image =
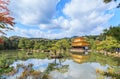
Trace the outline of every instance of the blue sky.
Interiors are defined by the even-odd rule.
[[[103,3],[103,1],[101,0],[59,0],[33,0],[35,1],[27,0],[11,0],[11,2],[9,6],[10,12],[11,10],[11,15],[15,18],[15,22],[14,31],[9,31],[7,32],[7,36],[14,36],[14,35],[27,37],[32,38],[39,38],[39,37],[52,39],[57,38],[69,37],[76,36],[89,35],[93,35],[100,34],[101,33],[103,29],[107,28],[111,25],[115,26],[116,25],[120,24],[120,9],[117,9],[116,6],[120,1],[120,0],[117,1],[119,2],[111,2],[107,4]]]

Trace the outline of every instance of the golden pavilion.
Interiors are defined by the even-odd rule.
[[[74,38],[72,44],[71,43],[72,47],[70,51],[73,52],[81,52],[79,53],[86,52],[88,49],[89,43],[86,41],[84,37],[77,37],[79,38]]]

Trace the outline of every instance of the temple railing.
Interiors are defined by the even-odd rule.
[[[77,48],[73,48],[69,50],[72,52],[85,52],[85,50],[83,49]]]

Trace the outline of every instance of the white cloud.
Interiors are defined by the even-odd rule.
[[[63,13],[67,16],[71,18],[71,22],[68,23],[74,22],[73,25],[69,26],[73,29],[72,31],[82,32],[80,33],[84,34],[88,34],[92,32],[93,34],[93,29],[94,31],[97,27],[97,31],[100,27],[100,30],[94,34],[98,33],[97,34],[101,32],[103,28],[104,30],[105,26],[110,19],[113,15],[114,14],[109,14],[105,13],[106,11],[114,8],[115,6],[112,5],[116,5],[114,4],[116,3],[112,2],[108,4],[103,3],[103,1],[101,0],[90,0],[92,1],[84,0],[85,1],[81,0],[71,0],[71,2],[67,4],[66,5],[64,9],[63,8]]]
[[[102,3],[104,2],[101,0],[90,0],[92,1],[84,0],[85,1],[81,0],[71,0],[71,2],[67,4],[66,5],[64,9],[63,10],[64,13],[70,17],[74,19],[75,17],[75,19],[78,18],[78,19],[82,17],[84,16],[82,15],[86,15],[86,16],[90,14],[92,12],[96,12],[94,11],[102,13],[103,12],[106,10],[108,10],[113,4],[111,6],[110,2],[109,4]],[[112,9],[114,7],[113,5]]]
[[[60,34],[56,33],[52,33],[52,32],[48,30],[47,32],[42,31],[39,29],[23,29],[16,27],[15,26],[15,31],[17,34],[17,35],[25,37],[38,37],[36,38],[40,37],[52,39],[57,38],[65,37],[69,37],[72,35],[69,35],[70,33],[66,31],[64,32],[58,33]]]
[[[32,25],[30,24],[35,25],[37,25],[41,23],[48,23],[52,18],[55,12],[56,8],[56,7],[58,0],[32,0],[34,1],[28,0],[11,0],[10,8],[17,21],[27,25]]]
[[[40,24],[39,27],[41,29],[59,29],[68,30],[70,28],[69,21],[68,19],[64,19],[64,17],[60,17],[56,19],[52,19],[50,23],[48,24]]]
[[[114,13],[110,14],[110,13],[105,11],[111,11],[114,7],[115,8],[116,3],[113,2],[106,4],[101,0],[72,0],[68,3],[66,3],[62,11],[65,16],[65,17],[61,15],[57,18],[53,18],[58,14],[55,14],[57,2],[60,0],[34,0],[33,2],[29,0],[18,0],[20,1],[13,0],[11,4],[12,10],[15,15],[17,20],[22,23],[28,25],[38,25],[39,29],[34,29],[32,28],[28,29],[16,28],[16,32],[20,32],[18,33],[22,36],[35,37],[54,38],[69,37],[78,35],[79,36],[93,34],[97,34],[101,33],[104,28],[106,28],[106,24],[107,25],[109,20],[114,16]],[[13,2],[15,4],[13,5]],[[59,32],[54,32],[57,31]]]

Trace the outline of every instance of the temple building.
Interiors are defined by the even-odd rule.
[[[88,49],[89,43],[84,39],[86,38],[80,37],[76,38],[74,38],[72,44],[71,43],[72,47],[70,51],[72,52],[83,53],[84,53],[88,51]]]

